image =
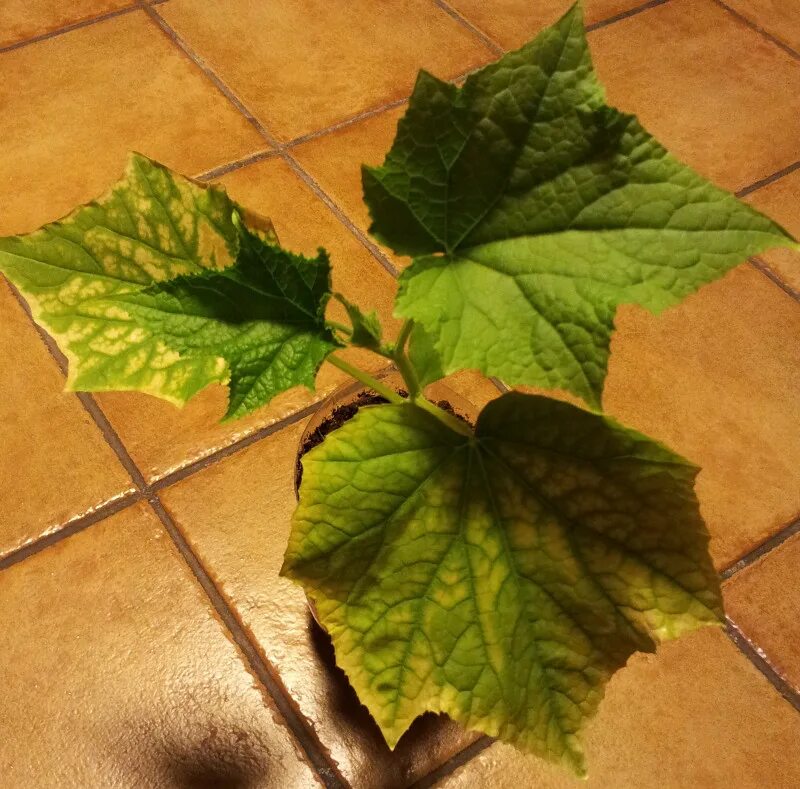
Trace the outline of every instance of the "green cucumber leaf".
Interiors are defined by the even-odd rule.
[[[488,404],[478,419],[474,439],[456,433],[413,404],[367,407],[303,458],[303,480],[282,573],[303,584],[335,646],[337,660],[393,748],[413,719],[425,711],[445,712],[457,721],[584,773],[585,765],[578,734],[599,704],[606,681],[637,650],[653,650],[657,643],[705,625],[718,624],[722,615],[718,580],[707,551],[708,537],[692,487],[697,469],[659,444],[596,413],[540,396],[509,393]]]
[[[413,328],[408,342],[408,357],[417,374],[420,385],[424,387],[445,377],[441,362],[441,358],[436,350],[432,337],[417,323]]]
[[[230,383],[228,417],[242,416],[295,384],[313,387],[315,371],[336,343],[324,323],[324,310],[330,291],[330,265],[322,249],[314,261],[288,252],[276,245],[268,225],[253,233],[242,224],[239,207],[220,189],[198,185],[135,153],[130,159],[124,178],[104,197],[29,235],[0,239],[0,270],[19,288],[30,304],[35,320],[51,333],[69,360],[68,390],[139,390],[181,405],[210,382]]]
[[[382,167],[363,167],[364,196],[372,217],[371,233],[397,253],[415,256],[413,264],[402,273],[396,307],[397,316],[413,319],[429,333],[445,374],[471,367],[510,383],[569,390],[596,407],[600,403],[616,307],[634,302],[658,313],[754,254],[775,246],[798,247],[784,229],[673,158],[633,117],[607,106],[590,58],[579,4],[560,20],[527,45],[468,77],[462,89],[421,72],[393,145]]]
[[[349,339],[350,344],[369,349],[378,352],[383,348],[382,329],[379,317],[376,310],[365,313],[356,305],[341,294],[335,293],[333,297],[344,306],[352,325],[352,334]]]

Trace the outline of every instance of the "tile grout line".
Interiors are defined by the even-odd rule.
[[[713,0],[714,3],[726,11],[735,18],[759,34],[765,39],[778,47],[795,60],[800,61],[800,53],[784,42],[764,29],[757,23],[735,9],[731,7],[721,0]]]
[[[153,6],[147,4],[144,0],[140,0],[139,6],[161,30],[171,42],[179,48],[205,75],[235,108],[256,130],[266,141],[270,145],[276,149],[280,149],[280,144],[244,104],[234,92],[221,80],[201,56],[189,47],[188,43],[179,35],[157,11]]]
[[[266,128],[235,93],[193,49],[178,34],[158,13],[155,9],[149,6],[142,6],[154,22],[162,31],[209,79],[276,152],[279,157],[301,178],[317,197],[321,199],[340,221],[366,248],[375,260],[395,278],[399,275],[392,263],[388,259],[349,218],[336,203],[302,167],[279,140]]]
[[[37,43],[59,37],[67,33],[140,10],[142,5],[135,1],[132,5],[110,11],[106,13],[86,18],[57,29],[25,39],[0,47],[0,54],[21,49]],[[168,0],[151,0],[152,5],[160,5]]]
[[[284,148],[292,148],[338,131],[365,120],[401,106],[409,100],[410,94],[387,103],[372,107],[338,121],[322,129],[306,133],[291,140],[284,144]]]
[[[431,789],[442,779],[446,777],[462,766],[466,764],[493,744],[495,739],[487,735],[483,735],[474,742],[464,748],[431,771],[407,787],[407,789]]]
[[[769,662],[765,652],[752,642],[747,637],[734,621],[728,617],[726,621],[726,633],[728,637],[740,651],[760,672],[773,687],[796,711],[800,713],[800,695]]]
[[[788,295],[791,298],[800,302],[800,293],[787,283],[783,281],[777,273],[771,269],[759,256],[753,256],[746,261],[755,269]]]
[[[433,0],[434,5],[440,9],[479,40],[496,55],[503,55],[505,50],[484,31],[479,27],[463,15],[445,0]]]
[[[52,31],[35,36],[0,47],[0,54],[18,50],[40,42],[52,39],[67,33],[93,25],[101,22],[137,11],[141,9],[140,4],[136,3],[133,5],[111,11],[104,14],[83,19]]]
[[[740,572],[751,566],[760,559],[768,555],[791,538],[800,532],[800,516],[786,525],[743,556],[720,572],[719,576],[722,581],[726,581],[734,577]]]
[[[651,9],[668,3],[671,0],[649,0],[641,5],[615,15],[606,19],[595,22],[586,26],[586,32],[589,33],[635,16]]]
[[[273,149],[269,149],[250,154],[238,159],[223,164],[193,176],[194,180],[201,181],[209,181],[253,164],[273,158],[279,155],[277,151]]]
[[[89,512],[79,516],[64,524],[59,525],[57,529],[26,544],[13,550],[0,558],[0,572],[1,572],[82,531],[93,525],[126,509],[143,500],[144,496],[138,491],[126,493],[111,499]]]
[[[158,492],[167,488],[201,472],[207,468],[243,451],[252,445],[299,422],[315,413],[323,401],[318,401],[283,418],[261,428],[219,449],[181,467],[150,483],[150,489],[154,492]]]
[[[792,173],[800,168],[800,159],[776,171],[771,174],[748,185],[738,190],[734,193],[736,197],[740,199],[773,183]]]

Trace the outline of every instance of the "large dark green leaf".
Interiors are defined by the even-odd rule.
[[[422,72],[384,165],[363,170],[364,195],[373,219],[371,232],[396,252],[417,257],[402,275],[396,312],[414,320],[426,330],[444,373],[472,367],[510,383],[566,389],[597,406],[606,373],[615,310],[620,303],[637,303],[657,312],[718,277],[748,257],[773,246],[797,246],[782,228],[675,159],[632,117],[607,106],[593,67],[578,5],[529,44],[471,75],[461,89]]]

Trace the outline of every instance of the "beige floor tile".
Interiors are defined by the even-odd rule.
[[[607,87],[610,102],[624,110],[637,114],[643,123],[670,151],[724,188],[736,190],[765,177],[800,158],[800,118],[794,98],[800,94],[800,63],[711,0],[675,0],[589,34],[589,39],[598,73]]]
[[[367,233],[370,225],[369,212],[363,200],[361,177],[361,164],[376,166],[382,164],[393,142],[398,121],[406,110],[404,106],[384,112],[292,148],[292,154],[320,185],[323,189],[363,232]],[[411,258],[396,256],[385,247],[381,249],[398,270],[409,263]],[[377,239],[372,239],[379,246]]]
[[[72,0],[68,4],[54,0],[4,0],[2,12],[2,26],[0,30],[0,49],[31,38],[47,34],[72,24],[79,23],[110,12],[133,5],[132,0]]]
[[[402,3],[378,3],[368,0],[332,3],[321,0],[286,0],[280,3],[254,3],[247,0],[225,0],[211,4],[202,0],[172,0],[158,10],[278,138],[288,139],[322,128],[367,109],[407,95],[421,66],[444,78],[451,78],[491,58],[491,53],[479,40],[429,0],[406,0]]]
[[[133,490],[131,481],[93,422],[74,395],[63,392],[64,379],[24,311],[15,299],[5,279],[0,279],[0,557],[53,531],[62,524],[94,509],[98,506]]]
[[[660,647],[656,655],[637,655],[612,679],[597,716],[589,725],[585,739],[589,772],[588,782],[581,781],[534,757],[524,756],[507,745],[496,744],[437,785],[440,789],[472,789],[479,787],[514,789],[524,786],[560,789],[587,787],[591,789],[731,789],[791,789],[800,783],[800,717],[720,630],[709,628]]]
[[[164,504],[259,644],[266,658],[276,667],[284,684],[355,789],[379,789],[408,785],[472,740],[456,724],[430,715],[418,721],[391,754],[371,718],[360,705],[342,673],[336,669],[329,640],[312,622],[301,589],[278,575],[289,534],[290,517],[295,505],[293,485],[297,449],[303,430],[302,424],[286,429],[162,492]],[[480,404],[496,394],[464,375],[453,383],[461,394]],[[453,394],[439,388],[438,396],[458,400]]]
[[[4,640],[0,670],[3,741],[0,747],[0,772],[7,787],[161,787],[236,786],[303,789],[317,785],[312,771],[297,753],[294,741],[256,685],[164,530],[144,504],[135,506],[4,571],[0,592],[0,629],[14,638]]]
[[[724,0],[727,5],[741,14],[764,30],[795,50],[800,50],[800,16],[796,0]]]
[[[763,650],[769,663],[800,692],[800,620],[797,615],[800,610],[800,587],[797,582],[800,563],[800,535],[796,535],[753,565],[737,573],[724,587],[727,613],[757,648]]]
[[[491,37],[497,43],[506,49],[514,49],[521,46],[533,38],[542,28],[555,22],[572,4],[573,0],[494,0],[490,2],[483,0],[448,0],[449,4]],[[647,0],[584,0],[585,21],[588,26],[641,6]]]
[[[746,197],[747,201],[782,225],[797,238],[800,237],[800,169],[795,171],[764,187],[757,190]],[[800,296],[800,254],[787,250],[772,250],[759,257],[782,282],[795,290]],[[797,155],[800,160],[800,147]]]
[[[280,395],[269,405],[240,420],[219,424],[226,410],[226,389],[221,386],[208,387],[180,410],[162,400],[136,393],[115,393],[98,395],[98,401],[147,479],[153,480],[311,405],[347,380],[347,376],[326,363],[319,374],[316,395],[302,387]],[[246,207],[272,218],[281,241],[288,249],[314,255],[319,246],[326,246],[331,256],[334,287],[365,309],[377,309],[391,338],[400,325],[391,315],[396,282],[284,162],[276,159],[263,161],[226,175],[220,181],[234,198]],[[350,361],[373,371],[384,369],[386,361],[366,351],[349,351],[341,354]],[[330,304],[331,319],[348,322],[338,304]]]
[[[0,139],[3,145],[0,160],[0,235],[27,232],[70,211],[74,207],[97,196],[122,174],[128,152],[135,149],[185,173],[200,172],[267,146],[263,140],[208,80],[141,10],[83,28],[19,49],[0,54]]]
[[[800,371],[800,305],[760,272],[745,264],[657,317],[639,308],[624,307],[618,312],[603,403],[607,411],[621,421],[664,443],[702,468],[696,485],[701,508],[712,536],[711,551],[718,568],[730,564],[789,522],[800,512],[800,411],[797,406]]]

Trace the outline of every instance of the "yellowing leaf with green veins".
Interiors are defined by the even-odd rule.
[[[478,729],[583,773],[585,768],[579,733],[600,702],[606,680],[637,650],[653,650],[657,643],[721,619],[719,584],[707,552],[708,537],[692,487],[697,469],[660,445],[597,414],[542,397],[512,393],[491,402],[480,415],[473,439],[456,433],[411,404],[367,407],[306,456],[300,496],[282,572],[304,585],[334,643],[337,660],[393,747],[414,718],[427,710],[444,712],[470,729]],[[630,702],[647,706],[646,694]]]
[[[0,269],[23,292],[36,318],[55,338],[69,360],[68,388],[76,390],[139,390],[181,405],[210,382],[230,383],[229,417],[240,416],[265,403],[280,392],[300,383],[313,388],[315,371],[335,344],[324,324],[324,309],[330,290],[329,262],[323,251],[314,261],[287,252],[276,245],[269,225],[262,225],[257,235],[242,226],[239,209],[221,189],[200,186],[135,153],[123,178],[106,196],[29,235],[0,239]]]
[[[472,367],[510,383],[565,389],[596,405],[600,402],[616,308],[622,303],[638,303],[657,313],[754,254],[775,246],[797,247],[789,235],[778,225],[674,159],[634,118],[608,106],[593,68],[579,4],[527,45],[468,77],[462,89],[422,72],[383,166],[363,169],[364,193],[373,221],[370,231],[396,252],[416,257],[401,276],[396,314],[417,321],[429,335],[445,373]]]

